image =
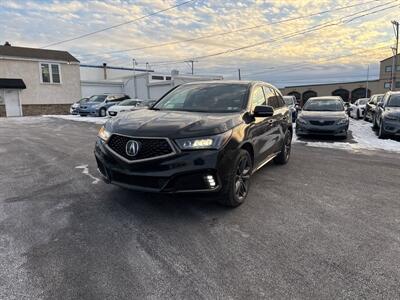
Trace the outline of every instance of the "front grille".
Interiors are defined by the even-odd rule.
[[[308,121],[311,123],[309,124],[320,126],[327,126],[332,125],[336,122],[334,121],[323,121],[313,120]]]
[[[108,146],[115,152],[121,156],[131,161],[155,158],[173,153],[174,152],[170,145],[166,139],[156,138],[136,138],[118,135],[113,134],[110,138],[108,142]],[[126,146],[129,141],[135,141],[139,143],[139,148],[137,154],[134,156],[129,156],[126,151]]]

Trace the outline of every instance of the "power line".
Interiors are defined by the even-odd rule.
[[[279,65],[264,69],[264,71],[260,71],[248,73],[243,74],[243,76],[255,75],[264,74],[268,72],[272,72],[276,71],[283,72],[291,71],[305,67],[312,65],[312,61],[307,63],[301,63],[292,65]],[[316,61],[319,63],[327,62],[335,59],[339,59],[344,58],[361,55],[370,52],[378,50],[389,49],[388,46],[380,46],[382,47],[378,47],[350,54],[338,56],[330,57],[325,57],[325,59],[321,61]],[[283,69],[275,70],[276,68],[280,68],[283,67]],[[359,49],[364,49],[362,48],[356,48]],[[290,66],[290,68],[286,68],[284,67],[289,67]]]
[[[152,13],[124,22],[114,25],[107,27],[88,33],[84,34],[71,38],[56,42],[40,47],[41,48],[45,48],[61,44],[79,39],[83,38],[102,32],[122,26],[128,24],[133,23],[152,16],[171,10],[187,4],[197,0],[187,0],[189,1],[182,2],[164,9],[156,11]]]
[[[344,10],[345,9],[368,4],[379,1],[380,0],[373,0],[365,2],[349,5],[333,9],[318,12],[310,14],[297,17],[288,18],[283,20],[255,25],[254,26],[238,28],[239,29],[230,30],[214,34],[210,34],[201,36],[195,38],[191,38],[177,41],[173,41],[141,47],[124,49],[95,54],[85,54],[88,55],[113,54],[134,51],[162,47],[176,44],[183,43],[191,42],[209,38],[227,35],[234,33],[255,29],[262,27],[279,24],[285,23],[302,19],[310,17],[324,14],[336,11]]]
[[[285,40],[290,38],[303,35],[312,32],[318,31],[328,27],[337,26],[344,24],[350,23],[356,19],[387,10],[396,7],[397,5],[390,6],[379,10],[368,13],[358,16],[355,15],[365,12],[370,11],[374,9],[382,7],[395,2],[397,2],[400,0],[392,1],[379,5],[342,17],[317,25],[312,26],[304,30],[296,31],[280,37],[263,41],[232,49],[215,53],[205,55],[196,57],[193,59],[203,59],[218,56],[259,46],[268,43],[273,43],[277,42],[281,40]],[[159,65],[171,63],[176,63],[184,61],[188,59],[182,59],[184,60],[167,61],[155,62],[151,65]],[[353,16],[357,16],[355,18],[348,20],[343,20]]]

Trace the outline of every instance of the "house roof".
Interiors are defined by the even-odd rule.
[[[26,89],[26,86],[22,79],[16,79],[4,78],[0,78],[0,88],[15,89]]]
[[[393,54],[392,56],[391,56],[380,61],[381,63],[388,60],[392,60],[394,56]],[[400,54],[397,54],[397,59],[399,59]]]
[[[14,57],[23,58],[33,59],[46,60],[62,61],[69,62],[80,62],[76,58],[66,51],[51,50],[45,49],[31,48],[21,47],[9,46],[5,45],[0,47],[0,56]]]

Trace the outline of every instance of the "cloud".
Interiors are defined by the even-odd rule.
[[[326,73],[338,72],[337,63],[359,74],[360,65],[374,64],[390,54],[389,47],[393,41],[393,31],[389,20],[395,17],[398,11],[394,9],[356,20],[352,23],[329,27],[318,31],[295,37],[272,41],[290,33],[296,32],[381,4],[380,1],[320,15],[277,24],[269,23],[354,4],[351,0],[304,0],[210,1],[197,0],[180,7],[163,13],[82,39],[56,46],[57,49],[67,50],[78,57],[84,63],[100,64],[106,62],[112,65],[130,66],[133,57],[142,65],[149,61],[158,70],[169,71],[172,67],[187,73],[187,66],[183,62],[156,65],[155,62],[181,60],[225,51],[251,44],[262,43],[260,46],[199,60],[196,64],[196,70],[203,73],[221,74],[233,77],[240,66],[244,74],[283,65],[288,69],[294,64],[307,63],[310,69],[306,75],[295,69],[292,73],[310,78],[319,78],[323,73],[321,66]],[[13,44],[23,46],[38,47],[134,19],[181,2],[177,0],[151,0],[61,1],[51,0],[45,1],[0,1],[0,41],[8,40]],[[123,49],[138,48],[165,43],[236,30],[257,25],[263,25],[256,28],[190,42],[183,42],[161,47],[111,54],[104,53]],[[284,81],[287,75],[278,67],[248,78]],[[325,58],[356,53],[361,48],[369,49],[388,45],[387,50],[383,49],[332,61]]]

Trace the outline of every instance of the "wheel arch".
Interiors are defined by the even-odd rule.
[[[254,165],[255,159],[254,154],[254,150],[253,145],[249,142],[245,142],[240,148],[240,149],[244,149],[244,150],[248,151],[251,157],[253,165]]]

